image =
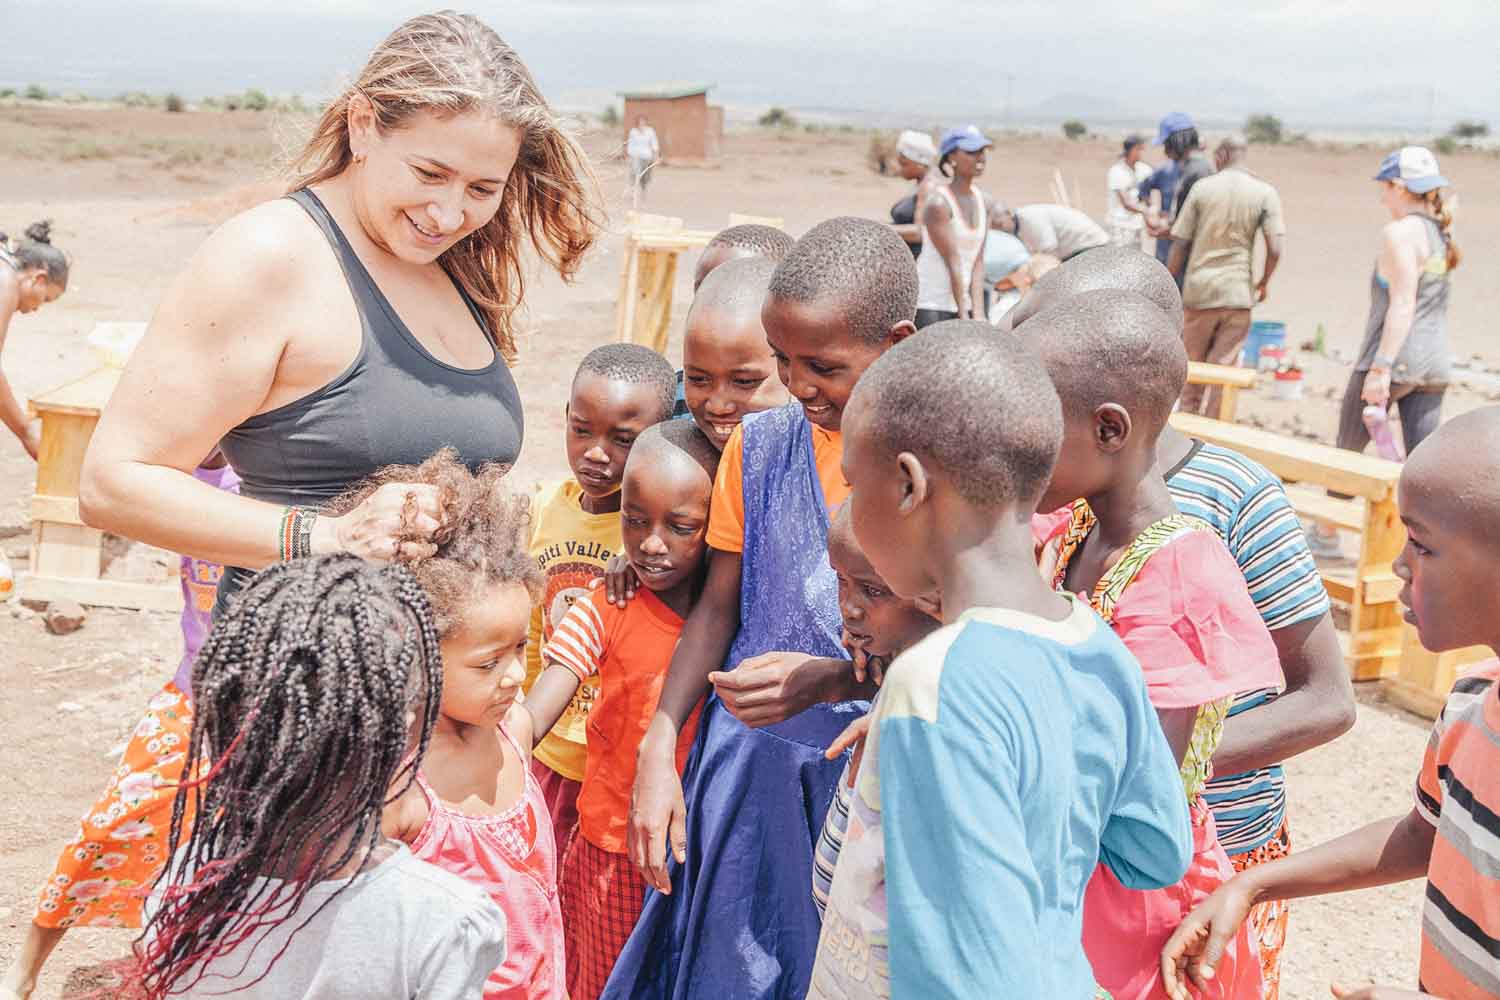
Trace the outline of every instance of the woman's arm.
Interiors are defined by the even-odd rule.
[[[932,199],[924,208],[923,220],[928,238],[945,263],[950,282],[950,288],[960,319],[967,315],[964,309],[965,289],[970,279],[963,271],[953,231],[953,220],[949,209],[942,199]]]
[[[20,441],[30,457],[36,460],[40,444],[39,433],[33,428],[2,370],[0,370],[0,420]],[[3,354],[9,324],[15,313],[15,302],[0,302],[0,354]]]
[[[166,549],[233,566],[259,569],[279,559],[280,507],[216,489],[193,478],[192,471],[228,431],[262,409],[275,381],[293,330],[308,328],[309,265],[253,211],[227,224],[209,238],[167,292],[99,422],[84,462],[80,487],[80,512],[88,524]],[[387,488],[342,518],[319,518],[313,540],[314,552],[349,550],[372,559],[393,555],[406,492],[414,493],[419,510],[415,528],[426,533],[436,528],[436,494],[431,488]]]
[[[1388,304],[1376,356],[1364,382],[1362,397],[1367,403],[1384,406],[1389,402],[1392,377],[1392,366],[1405,344],[1414,319],[1417,289],[1420,279],[1420,266],[1413,248],[1404,234],[1406,219],[1389,223],[1384,230],[1378,271],[1388,284]]]
[[[1221,741],[1212,758],[1218,775],[1238,774],[1283,762],[1294,756],[1340,737],[1354,725],[1356,713],[1352,687],[1330,615],[1325,612],[1321,617],[1270,632],[1276,646],[1287,685],[1284,694],[1270,702],[1226,719]]]
[[[969,318],[987,320],[985,313],[985,290],[984,247],[987,240],[988,228],[985,224],[981,230],[981,240],[975,257],[970,280],[970,303]],[[984,220],[988,219],[987,207],[980,217]],[[960,318],[965,315],[960,309]],[[981,196],[981,204],[984,204]]]
[[[703,590],[685,623],[670,664],[657,709],[638,750],[638,764],[627,836],[627,851],[648,884],[669,895],[672,886],[666,872],[665,840],[669,835],[673,852],[680,863],[685,857],[685,806],[675,758],[679,730],[709,689],[708,675],[723,664],[740,623],[739,603],[742,554],[713,549]]]

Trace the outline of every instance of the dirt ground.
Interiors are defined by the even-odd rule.
[[[17,231],[38,217],[55,219],[55,242],[74,257],[73,283],[59,302],[13,323],[3,357],[6,374],[23,397],[61,383],[92,367],[84,338],[97,320],[147,320],[164,289],[212,227],[237,209],[277,193],[273,159],[295,134],[295,124],[257,115],[23,108],[0,104],[0,230]],[[95,609],[81,632],[65,637],[49,636],[37,618],[13,605],[0,607],[0,733],[0,963],[8,963],[32,912],[34,893],[80,815],[98,792],[148,698],[170,673],[180,652],[176,624],[169,616]],[[1331,358],[1304,357],[1311,390],[1301,405],[1250,397],[1244,408],[1258,422],[1331,441],[1337,396],[1366,319],[1368,279],[1382,217],[1371,177],[1381,149],[1255,148],[1251,165],[1282,192],[1289,228],[1286,255],[1259,318],[1285,320],[1293,347],[1325,328]],[[666,167],[656,174],[646,207],[702,228],[721,228],[731,211],[781,217],[794,235],[826,216],[844,213],[884,218],[907,184],[875,175],[865,164],[866,135],[837,132],[730,134],[721,161],[705,167]],[[565,473],[560,424],[566,386],[579,356],[611,336],[626,182],[620,162],[604,158],[617,136],[588,135],[613,223],[573,288],[545,276],[531,285],[518,379],[528,415],[525,451],[515,475],[528,482]],[[1312,845],[1373,818],[1406,809],[1428,724],[1384,705],[1375,689],[1364,689],[1357,726],[1348,736],[1290,763],[1291,820],[1298,845]],[[1411,984],[1415,979],[1420,884],[1295,904],[1282,993],[1291,1000],[1327,996],[1329,981]],[[1459,357],[1500,364],[1482,321],[1500,306],[1500,287],[1479,281],[1497,259],[1500,207],[1493,157],[1462,153],[1443,162],[1464,201],[1459,232],[1468,260],[1457,278],[1450,324]],[[982,187],[1015,205],[1044,199],[1054,167],[1082,192],[1082,208],[1101,214],[1112,142],[1016,138],[995,148]],[[75,987],[108,987],[91,967],[126,953],[130,932],[83,930],[67,937],[36,995],[58,997],[71,977]],[[0,434],[0,545],[23,569],[33,468],[13,437]],[[691,271],[691,254],[679,270],[672,348],[675,360]],[[1492,390],[1450,392],[1449,413],[1479,405]]]

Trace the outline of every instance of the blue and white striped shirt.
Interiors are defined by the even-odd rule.
[[[1247,457],[1211,444],[1196,442],[1186,459],[1166,475],[1168,486],[1180,511],[1208,522],[1222,537],[1244,575],[1251,596],[1268,629],[1276,630],[1323,616],[1329,609],[1329,601],[1301,526],[1278,477]],[[1214,814],[1220,842],[1230,855],[1245,853],[1264,845],[1277,833],[1285,817],[1285,780],[1280,765],[1243,774],[1218,776],[1209,782],[1204,795]],[[1279,692],[1264,689],[1240,694],[1230,711],[1230,717],[1272,701]]]

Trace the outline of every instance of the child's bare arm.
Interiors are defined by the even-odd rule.
[[[1158,709],[1157,714],[1164,734],[1175,759],[1180,765],[1184,760],[1189,747],[1199,708],[1195,707],[1173,709]]]
[[[574,696],[581,682],[573,670],[549,658],[542,672],[525,697],[524,707],[532,719],[533,747],[552,730]]]
[[[676,770],[675,753],[679,729],[709,689],[708,674],[722,665],[739,625],[741,553],[713,549],[703,591],[687,619],[667,673],[656,712],[638,750],[638,767],[627,834],[627,851],[648,884],[667,894],[672,890],[667,874],[664,842],[669,835],[673,852],[680,862],[685,856],[685,809],[680,778]]]
[[[426,799],[415,783],[411,783],[384,807],[381,818],[382,834],[386,837],[408,843],[414,840],[427,820],[428,814]]]
[[[1286,692],[1271,702],[1243,712],[1226,721],[1223,736],[1213,758],[1215,772],[1221,775],[1237,774],[1283,762],[1293,756],[1336,739],[1353,727],[1356,713],[1352,687],[1330,615],[1271,631],[1286,680]]]
[[[855,665],[848,660],[808,656],[803,653],[774,652],[751,658],[727,672],[714,671],[708,677],[725,708],[745,725],[756,728],[777,724],[802,712],[816,704],[873,698],[878,688],[876,681],[856,677]]]
[[[1415,878],[1427,873],[1436,828],[1414,809],[1405,815],[1379,820],[1327,844],[1249,870],[1226,883],[1189,915],[1167,942],[1160,960],[1168,995],[1175,1000],[1189,1000],[1188,980],[1201,987],[1208,982],[1224,951],[1253,906],[1261,902],[1369,888]]]

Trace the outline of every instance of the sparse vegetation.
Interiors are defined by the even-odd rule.
[[[45,88],[38,84],[29,84],[24,92],[24,96],[27,100],[38,101],[44,101],[49,99],[51,95]]]
[[[1456,139],[1470,141],[1486,137],[1491,133],[1487,122],[1464,120],[1454,124],[1449,134]]]
[[[1451,134],[1438,137],[1432,141],[1432,146],[1435,151],[1440,154],[1446,156],[1455,154],[1459,148],[1458,140]]]
[[[259,112],[268,110],[272,104],[264,92],[251,88],[244,93],[243,105],[247,110]]]
[[[888,132],[872,131],[870,135],[866,153],[866,161],[870,168],[878,174],[883,176],[895,171],[897,157],[895,136]]]
[[[618,126],[620,122],[620,115],[618,109],[612,104],[608,104],[599,115],[599,120],[604,126],[613,128]]]
[[[1077,140],[1085,137],[1088,133],[1088,129],[1085,123],[1076,119],[1071,119],[1062,123],[1061,129],[1065,137],[1070,140]]]
[[[763,127],[776,128],[794,128],[797,124],[795,116],[785,109],[779,106],[771,106],[758,120],[758,124]]]
[[[0,99],[8,99],[16,96],[16,90],[13,88],[0,88]]]
[[[1285,139],[1283,122],[1278,117],[1270,114],[1254,114],[1247,119],[1245,127],[1245,137],[1250,143],[1273,144],[1281,144]]]
[[[175,93],[168,93],[164,99],[164,107],[167,112],[174,113],[179,113],[185,111],[185,104],[181,96]]]

